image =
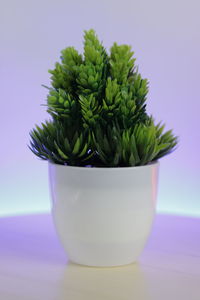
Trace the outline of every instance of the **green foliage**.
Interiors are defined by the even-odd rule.
[[[115,126],[109,126],[102,130],[102,127],[97,127],[93,135],[93,139],[99,155],[100,159],[106,166],[115,167],[119,166],[123,167],[130,166],[135,166],[144,165],[152,161],[154,161],[166,154],[170,152],[170,150],[176,146],[176,137],[173,136],[171,130],[162,135],[162,132],[164,127],[159,124],[155,126],[152,119],[150,119],[145,123],[139,123],[133,128],[125,129],[121,130]]]
[[[70,127],[76,124],[77,128],[80,126],[81,122],[81,117],[80,110],[81,108],[79,102],[71,95],[64,90],[60,88],[56,89],[51,89],[49,90],[49,94],[47,97],[47,102],[48,108],[47,110],[53,118],[53,119],[63,121],[61,120],[65,120],[65,123]]]
[[[117,82],[121,85],[126,84],[130,73],[133,70],[134,66],[135,60],[133,57],[134,52],[131,51],[131,46],[125,45],[118,45],[115,42],[111,49],[110,61],[109,62],[110,68],[110,72],[111,76],[113,79],[117,79]]]
[[[36,156],[49,161],[59,164],[68,164],[73,166],[80,165],[85,165],[94,155],[94,151],[91,150],[91,140],[89,132],[83,129],[81,132],[76,131],[72,131],[70,128],[66,129],[66,124],[53,120],[55,121],[47,121],[40,126],[42,127],[36,126],[36,129],[33,129],[30,134],[32,139],[30,146],[30,148]]]
[[[53,88],[57,89],[60,88],[72,93],[76,93],[77,84],[76,83],[77,73],[78,75],[80,65],[82,64],[82,56],[78,54],[78,53],[73,47],[69,47],[61,51],[61,59],[62,63],[61,64],[57,62],[55,65],[55,69],[53,70],[49,70],[49,72],[53,75],[51,76],[52,84]]]
[[[94,30],[89,30],[84,33],[84,53],[83,57],[72,46],[61,51],[61,63],[57,62],[54,69],[49,71],[51,75],[51,87],[47,96],[47,110],[51,117],[51,121],[47,121],[30,132],[31,139],[30,148],[34,154],[42,159],[56,163],[77,166],[122,167],[145,165],[162,157],[173,151],[177,144],[177,137],[173,135],[171,130],[164,132],[164,126],[160,123],[155,125],[152,117],[148,116],[146,109],[146,103],[148,91],[148,80],[141,77],[135,64],[134,53],[129,45],[119,45],[115,42],[111,49],[109,56],[105,49],[98,39]]]
[[[108,58],[106,52],[104,48],[99,41],[93,29],[85,32],[84,39],[84,56],[85,60],[80,66],[78,71],[78,75],[76,81],[77,81],[79,94],[88,97],[92,94],[95,97],[99,100],[101,100],[105,85],[106,78],[107,74],[108,64]]]

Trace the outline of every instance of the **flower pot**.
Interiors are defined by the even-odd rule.
[[[158,168],[159,164],[156,162],[144,166],[119,168],[105,168],[73,167],[49,163],[49,176],[52,201],[52,212],[55,225],[59,238],[66,252],[68,257],[72,262],[84,265],[102,267],[123,265],[135,262],[143,249],[150,232],[155,211],[157,188]]]

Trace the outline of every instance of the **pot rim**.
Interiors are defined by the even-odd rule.
[[[48,161],[48,164],[54,166],[61,168],[66,168],[66,167],[73,170],[96,170],[94,171],[99,170],[99,172],[105,171],[117,170],[115,171],[129,170],[145,168],[149,168],[153,166],[159,166],[160,163],[159,160],[158,160],[151,162],[145,165],[138,166],[122,167],[93,167],[87,166],[89,167],[83,166],[77,166],[63,165],[55,163]]]

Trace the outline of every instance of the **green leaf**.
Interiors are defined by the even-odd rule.
[[[68,156],[61,151],[61,150],[55,141],[54,142],[55,146],[60,156],[64,159],[68,159]]]
[[[72,154],[77,154],[79,152],[80,144],[80,140],[78,137],[77,139],[73,149]]]

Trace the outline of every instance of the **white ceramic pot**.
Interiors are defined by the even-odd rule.
[[[80,264],[91,266],[116,266],[128,264],[134,262],[138,257],[143,249],[150,232],[155,211],[156,203],[158,168],[158,162],[144,166],[120,168],[101,168],[73,167],[49,163],[49,175],[52,200],[52,212],[54,221],[58,235],[69,259],[73,262]]]

